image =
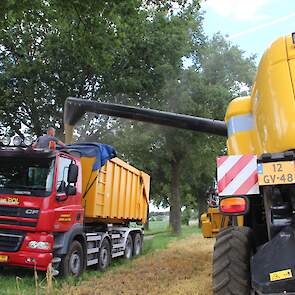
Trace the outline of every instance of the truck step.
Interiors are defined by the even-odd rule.
[[[100,241],[101,240],[101,236],[95,235],[88,236],[87,234],[87,242],[90,241]]]
[[[87,254],[89,254],[98,253],[99,251],[99,249],[100,248],[97,247],[93,248],[87,249]]]
[[[118,251],[120,252],[112,253],[112,258],[113,258],[124,255],[124,251]]]
[[[96,257],[95,259],[89,260],[87,262],[87,266],[90,266],[98,263],[98,259]]]
[[[119,234],[112,234],[111,237],[113,239],[121,238],[121,235]]]
[[[118,244],[114,244],[113,243],[112,248],[116,249],[117,248],[124,247],[125,243],[122,243]]]
[[[51,262],[52,264],[61,262],[61,258],[59,257],[54,257]]]

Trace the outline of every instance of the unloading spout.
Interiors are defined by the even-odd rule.
[[[150,109],[146,109],[123,105],[108,103],[104,103],[88,100],[69,97],[65,102],[64,115],[64,119],[66,135],[66,141],[67,143],[71,142],[73,127],[82,117],[86,113],[90,113],[101,114],[129,119],[178,128],[190,130],[223,136],[227,136],[226,122],[212,119],[203,118],[187,115]]]

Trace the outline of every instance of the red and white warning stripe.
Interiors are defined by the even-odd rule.
[[[254,155],[236,155],[232,156],[223,156],[217,158],[217,176],[218,192],[220,196],[247,195],[259,194],[258,176],[257,169],[257,157]]]

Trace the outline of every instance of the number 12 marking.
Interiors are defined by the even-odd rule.
[[[283,172],[282,165],[283,164],[277,163],[275,164],[273,164],[273,171],[276,172]]]

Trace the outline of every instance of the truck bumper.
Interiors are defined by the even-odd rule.
[[[295,229],[289,226],[284,228],[271,240],[259,248],[259,249],[252,258],[251,265],[252,287],[257,293],[262,295],[267,294],[279,295],[280,294],[295,294]]]
[[[7,261],[5,262],[0,262],[0,265],[4,265],[15,266],[30,268],[37,268],[35,269],[46,271],[50,262],[51,262],[53,257],[52,253],[40,253],[23,251],[20,251],[16,252],[0,252],[0,256],[2,259],[6,257],[7,257]]]

